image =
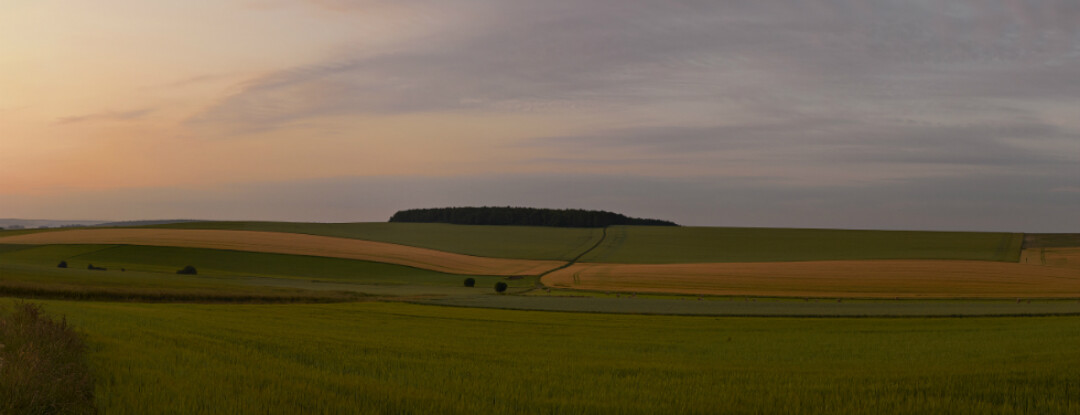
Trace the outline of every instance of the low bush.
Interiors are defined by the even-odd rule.
[[[189,265],[177,271],[177,274],[186,275],[197,275],[197,271],[195,267]]]
[[[475,285],[475,279],[473,278],[466,278],[464,281],[464,286],[467,287],[474,287]]]
[[[44,315],[39,305],[28,303],[17,303],[12,312],[0,309],[0,414],[52,414],[56,413],[89,414],[96,412],[93,406],[93,380],[84,361],[85,344],[81,336],[66,324],[66,320],[56,321]]]
[[[57,266],[59,267],[57,268],[68,268],[68,265],[66,261],[60,261]]]
[[[504,282],[500,281],[495,284],[494,288],[497,293],[502,293],[506,291],[508,287],[508,285]]]

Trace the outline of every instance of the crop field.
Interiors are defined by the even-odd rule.
[[[341,258],[382,262],[458,274],[485,275],[537,275],[564,263],[552,261],[477,257],[433,250],[378,242],[300,234],[245,231],[154,229],[119,229],[84,229],[21,235],[0,238],[0,244],[118,244],[201,248]]]
[[[1021,264],[1042,265],[1042,266],[1080,269],[1080,248],[1074,247],[1062,247],[1058,248],[1051,247],[1047,248],[1028,248],[1023,251],[1020,261]]]
[[[1044,233],[1040,234],[1025,234],[1024,243],[1024,248],[1045,248],[1068,247],[1080,247],[1080,233]]]
[[[311,223],[269,222],[188,222],[156,226],[152,228],[177,229],[236,230],[305,234],[366,240],[418,247],[475,256],[503,258],[569,261],[590,248],[601,238],[602,230],[595,228],[564,228],[542,227],[457,225],[432,223]]]
[[[532,242],[505,242],[506,236],[542,235],[537,230],[447,225],[474,239],[470,251],[486,252],[503,243],[511,254],[535,242],[537,253],[519,258],[472,256],[361,238],[410,240],[453,245],[455,236],[400,236],[429,229],[421,224],[360,225],[331,236],[299,232],[304,224],[259,225],[257,229],[103,228],[0,234],[0,296],[31,298],[87,335],[89,364],[96,378],[95,404],[102,413],[591,413],[1075,413],[1080,411],[1080,353],[1080,267],[1074,266],[1080,248],[1026,244],[1021,256],[1020,235],[914,232],[623,228],[551,233]],[[626,263],[578,262],[540,278],[536,276],[584,253],[584,257],[634,258]],[[198,275],[175,274],[186,264],[198,267]],[[723,248],[743,237],[748,248]],[[510,285],[505,295],[491,289],[500,282]],[[476,279],[476,287],[462,287],[465,277]]]
[[[1073,413],[1080,410],[1080,356],[1074,350],[1080,342],[1080,318],[854,319],[720,318],[571,314],[451,308],[392,303],[362,303],[299,305],[216,305],[107,303],[48,301],[45,311],[64,315],[89,336],[91,366],[97,376],[97,404],[103,413],[219,412],[236,413],[298,412],[319,413],[734,413]]]
[[[1054,267],[983,261],[882,260],[878,261],[836,261],[688,264],[602,264],[580,263],[544,276],[541,281],[548,286],[594,290],[641,291],[691,294],[854,298],[1051,298],[1055,297],[1080,298],[1080,270]]]
[[[1022,234],[1000,233],[897,231],[696,227],[675,227],[615,226],[607,229],[607,235],[601,245],[581,258],[581,262],[604,263],[702,263],[888,259],[927,259],[995,261],[1014,262],[1018,260],[1023,239]]]
[[[478,290],[461,287],[464,276],[382,263],[331,258],[204,249],[116,245],[0,245],[0,292],[35,297],[144,300],[149,301],[338,301],[354,299],[363,295],[390,296],[475,295]],[[533,286],[535,279],[510,280],[493,276],[472,276],[480,287],[490,290],[496,281],[508,282],[512,291]],[[186,265],[196,265],[199,275],[178,275],[175,271]],[[55,266],[61,260],[66,261],[70,268],[60,269]],[[90,264],[108,269],[104,271],[86,270]]]

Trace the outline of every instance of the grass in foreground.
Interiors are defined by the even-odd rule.
[[[959,232],[893,231],[698,227],[647,227],[617,226],[608,228],[606,237],[601,245],[581,258],[581,262],[660,264],[671,263],[752,262],[886,259],[938,259],[1018,262],[1023,234]]]
[[[93,404],[93,379],[84,360],[85,344],[81,336],[68,326],[64,320],[56,321],[43,315],[39,306],[27,303],[15,303],[11,309],[6,302],[0,305],[0,414],[24,415],[43,414],[89,414],[95,412]]]
[[[93,370],[98,376],[97,405],[107,413],[450,413],[792,413],[939,413],[962,414],[1072,413],[1080,410],[1080,356],[1074,349],[1080,342],[1080,318],[908,319],[769,319],[599,315],[449,308],[390,303],[299,305],[198,305],[89,303],[50,301],[46,311],[67,314],[71,323],[88,332]]]

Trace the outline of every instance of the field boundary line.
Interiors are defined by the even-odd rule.
[[[900,314],[795,314],[791,313],[773,314],[736,313],[726,314],[722,313],[708,314],[655,312],[651,311],[629,311],[563,310],[536,308],[508,307],[474,304],[470,305],[418,300],[400,300],[400,302],[410,304],[437,307],[464,308],[553,313],[586,314],[641,316],[664,316],[714,318],[747,318],[812,319],[953,319],[976,318],[1043,318],[1066,317],[1080,317],[1080,312],[1004,313],[1000,314],[990,313],[968,314],[955,313],[945,314],[912,314],[908,315]],[[396,300],[376,300],[382,302]]]

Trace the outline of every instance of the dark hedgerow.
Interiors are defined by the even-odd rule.
[[[661,226],[679,226],[673,222],[664,220],[635,218],[612,212],[576,209],[546,209],[506,206],[508,207],[458,207],[399,210],[390,218],[391,222],[444,223],[466,225],[507,225],[563,227],[605,227],[615,225]]]
[[[508,287],[508,285],[504,282],[500,281],[495,284],[494,288],[497,293],[502,293],[506,291]]]
[[[474,287],[475,285],[475,279],[473,278],[466,278],[464,281],[464,286],[467,287]]]
[[[39,305],[28,303],[17,303],[11,313],[5,308],[0,309],[0,414],[92,414],[96,412],[93,403],[93,379],[84,360],[85,343],[81,336],[68,326],[65,320],[55,321],[44,315]]]
[[[177,271],[177,274],[186,275],[197,275],[197,271],[196,268],[190,265],[188,265],[183,268]]]

